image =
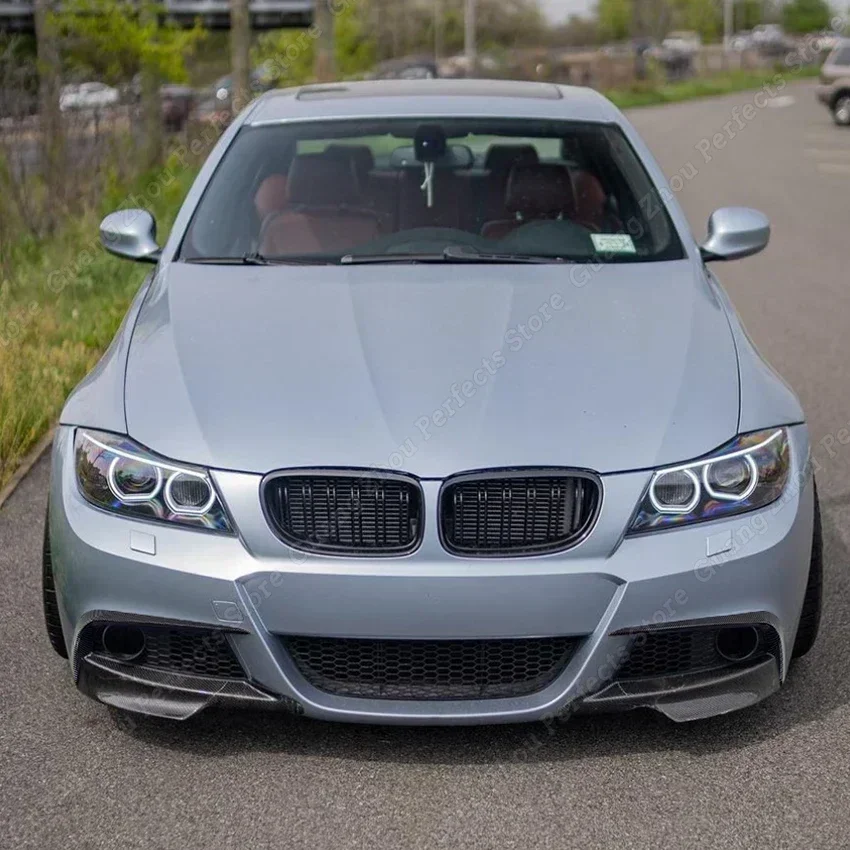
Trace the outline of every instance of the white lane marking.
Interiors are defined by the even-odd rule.
[[[773,108],[784,108],[792,105],[797,101],[792,95],[784,95],[768,99],[766,102],[766,106]]]
[[[850,176],[850,164],[824,163],[817,163],[817,169],[818,171],[825,174],[846,175]]]
[[[805,148],[803,153],[807,156],[815,158],[829,158],[833,157],[842,158],[850,157],[850,149],[827,149]]]

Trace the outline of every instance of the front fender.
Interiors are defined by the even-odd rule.
[[[86,426],[126,434],[126,422],[124,396],[124,386],[128,351],[138,315],[154,277],[153,271],[143,282],[108,349],[94,368],[71,393],[60,416],[60,425]]]
[[[713,274],[709,271],[707,275],[727,316],[737,352],[739,372],[740,400],[738,433],[746,433],[776,426],[801,423],[805,421],[805,414],[795,393],[762,356],[747,333],[727,294]]]

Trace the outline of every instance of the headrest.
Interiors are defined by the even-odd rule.
[[[282,211],[285,207],[287,202],[287,191],[288,181],[286,175],[276,173],[270,175],[263,180],[255,195],[254,204],[258,215],[262,219],[271,214]]]
[[[288,198],[291,205],[326,206],[355,205],[358,199],[358,182],[351,159],[328,157],[321,154],[303,154],[295,157],[290,168],[288,186]]]
[[[592,173],[586,170],[582,170],[574,173],[573,178],[574,189],[577,203],[601,208],[605,205],[606,199],[606,194],[598,178]]]
[[[344,158],[348,157],[353,163],[357,173],[364,178],[370,171],[374,169],[375,163],[374,156],[371,149],[366,145],[351,145],[334,143],[328,146],[325,150],[325,155],[334,158]]]
[[[518,165],[512,169],[507,183],[505,204],[509,211],[527,216],[553,217],[562,214],[572,217],[575,208],[572,184],[568,170],[564,166],[555,164]]]
[[[518,165],[533,165],[538,163],[539,159],[536,148],[532,145],[506,145],[494,144],[489,147],[486,154],[484,166],[489,171],[508,171],[512,167]]]

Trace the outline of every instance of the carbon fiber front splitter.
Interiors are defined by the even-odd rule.
[[[637,708],[649,708],[659,711],[673,721],[682,722],[707,718],[748,707],[760,701],[780,688],[778,661],[772,657],[766,657],[750,666],[679,675],[661,678],[615,681],[583,701],[578,710],[582,712],[601,711],[619,711]]]
[[[248,707],[278,709],[301,714],[301,706],[293,700],[273,695],[243,680],[213,678],[166,671],[143,666],[128,664],[91,652],[82,659],[77,682],[79,689],[88,696],[113,707],[143,714],[178,720],[184,720],[209,707]]]
[[[183,721],[207,708],[214,707],[276,709],[302,715],[304,709],[294,700],[273,695],[245,681],[180,674],[122,662],[91,652],[81,661],[78,686],[85,694],[108,705],[128,711]],[[770,656],[749,666],[659,678],[614,682],[570,709],[579,712],[613,712],[641,708],[655,709],[675,722],[685,722],[722,714],[751,706],[778,690],[780,683],[777,661]]]

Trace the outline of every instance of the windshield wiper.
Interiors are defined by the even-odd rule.
[[[269,260],[255,252],[251,252],[241,256],[208,256],[183,258],[184,262],[196,264],[207,264],[248,265],[265,265],[269,264]]]
[[[349,254],[341,257],[340,264],[421,263],[433,263],[450,262],[503,264],[518,263],[548,264],[570,262],[562,257],[524,254],[479,252],[475,249],[467,250],[465,246],[448,246],[440,253],[410,254]]]
[[[324,257],[316,257],[307,255],[279,256],[269,256],[260,254],[256,252],[250,252],[240,256],[220,256],[183,258],[183,262],[198,264],[231,265],[335,265],[337,260]]]
[[[341,265],[358,264],[404,264],[445,262],[445,257],[441,254],[431,253],[419,254],[389,253],[391,254],[350,254],[342,256],[339,261]]]
[[[447,246],[442,255],[448,260],[458,260],[464,262],[479,263],[526,263],[545,264],[570,262],[564,258],[559,256],[523,254],[504,252],[479,252],[474,249],[468,251],[466,246]]]

